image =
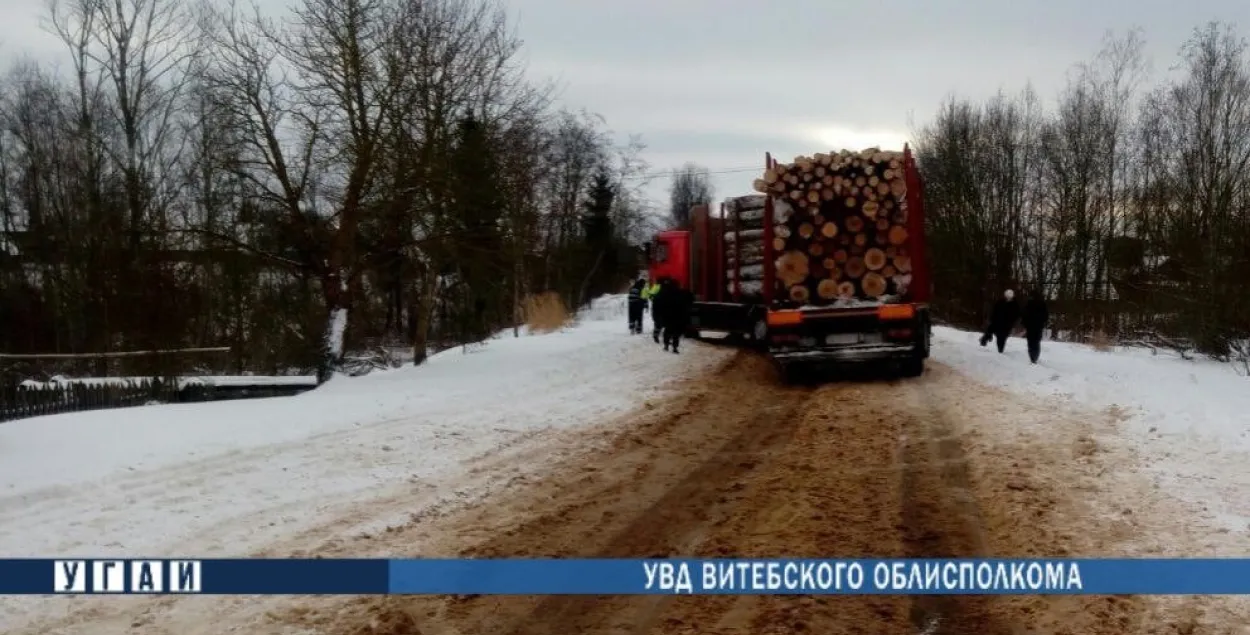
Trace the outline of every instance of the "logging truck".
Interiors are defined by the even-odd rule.
[[[696,338],[717,333],[748,342],[768,353],[788,381],[810,367],[873,361],[897,362],[905,376],[920,376],[931,347],[930,280],[924,235],[923,186],[909,147],[898,153],[874,148],[797,157],[792,163],[780,163],[766,154],[764,174],[752,184],[757,194],[726,199],[714,215],[707,205],[695,206],[685,227],[660,232],[648,247],[649,275],[656,280],[666,276],[696,295],[689,336]]]

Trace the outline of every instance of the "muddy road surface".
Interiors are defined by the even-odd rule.
[[[921,379],[887,379],[802,386],[781,385],[766,360],[741,352],[716,372],[668,401],[650,404],[628,424],[599,432],[592,448],[570,454],[544,479],[516,484],[505,496],[435,522],[417,521],[370,538],[370,550],[395,556],[536,557],[784,557],[1063,556],[1065,537],[1050,526],[1063,512],[1062,493],[1020,471],[998,478],[994,469],[976,461],[1014,461],[1011,456],[969,456],[961,439],[970,425],[1010,425],[1010,421],[967,421],[967,413],[949,406],[953,396],[982,388],[935,363]],[[825,596],[441,597],[413,596],[298,602],[271,611],[243,631],[277,633],[551,635],[732,633],[897,634],[975,634],[1066,633],[1090,635],[1140,633],[1142,606],[1136,599],[1111,597],[877,596]]]

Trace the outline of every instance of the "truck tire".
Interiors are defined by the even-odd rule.
[[[791,385],[801,383],[806,377],[803,367],[799,364],[787,364],[779,365],[778,369],[783,383],[787,385]]]
[[[901,366],[900,370],[903,377],[920,377],[924,373],[925,358],[921,352],[916,355],[901,362]]]
[[[930,357],[931,344],[932,340],[932,322],[926,317],[923,322],[921,331],[922,333],[922,340],[921,344],[922,352],[922,356],[925,360]]]
[[[762,349],[767,346],[768,329],[766,319],[762,316],[758,316],[752,324],[750,333],[746,336],[748,340],[754,347]]]

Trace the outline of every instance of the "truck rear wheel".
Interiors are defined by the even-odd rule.
[[[907,359],[901,362],[901,374],[905,377],[918,377],[922,375],[924,371],[925,358],[919,353],[915,356]]]
[[[778,369],[781,379],[784,384],[796,384],[802,382],[806,376],[803,366],[799,364],[791,363],[779,365]]]
[[[764,317],[760,317],[752,324],[751,331],[748,336],[748,340],[756,347],[761,348],[766,347],[768,334],[767,322]]]

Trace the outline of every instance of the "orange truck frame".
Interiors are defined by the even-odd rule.
[[[737,222],[733,245],[727,248],[724,238],[727,221],[723,203],[719,217],[714,217],[705,205],[693,208],[689,227],[659,232],[648,249],[649,274],[654,281],[667,276],[696,295],[689,336],[698,338],[702,332],[721,333],[735,339],[744,340],[767,352],[789,380],[810,367],[877,361],[897,362],[905,376],[919,376],[929,355],[932,325],[930,313],[931,277],[925,242],[923,184],[909,146],[903,147],[908,211],[908,250],[912,264],[912,282],[900,301],[885,303],[862,302],[854,306],[799,306],[777,290],[775,271],[776,254],[773,249],[773,197],[766,197],[762,238],[764,259],[762,301],[745,299],[740,288],[742,276],[730,271],[743,261],[729,250],[740,250],[744,238]],[[766,168],[776,165],[770,154],[765,157]]]

